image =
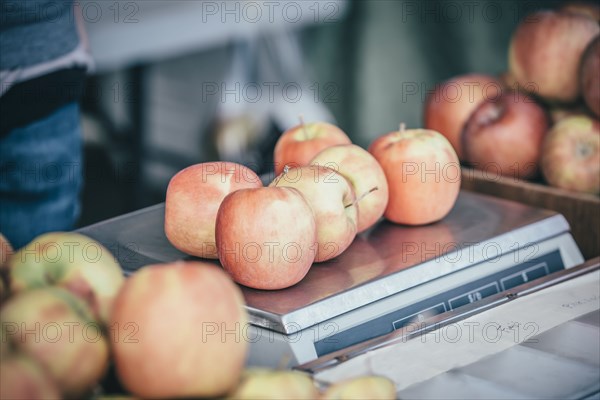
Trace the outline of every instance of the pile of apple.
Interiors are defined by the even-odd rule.
[[[363,377],[331,386],[321,393],[310,377],[299,372],[258,369],[243,370],[249,344],[244,335],[247,319],[240,290],[221,269],[211,264],[196,262],[182,262],[143,267],[125,282],[120,268],[108,250],[89,238],[75,233],[51,233],[39,237],[14,254],[9,243],[0,235],[2,276],[0,288],[1,309],[0,399],[40,399],[81,398],[89,395],[106,372],[111,354],[120,381],[130,393],[145,398],[210,397],[227,395],[233,398],[324,398],[344,398],[344,391],[373,398],[395,398],[394,383],[382,377]]]
[[[121,268],[106,248],[89,238],[77,233],[45,233],[15,253],[5,237],[0,234],[0,347],[0,399],[41,399],[80,398],[89,394],[106,372],[109,361],[110,346],[108,332],[113,304],[124,280]]]
[[[557,10],[538,11],[527,16],[518,26],[513,34],[508,54],[509,71],[498,78],[481,74],[469,74],[456,77],[440,84],[427,98],[424,113],[424,127],[442,132],[453,145],[461,161],[474,168],[484,170],[490,177],[502,175],[522,179],[544,178],[549,185],[565,189],[596,194],[600,193],[600,65],[600,6],[592,3],[569,3]]]
[[[421,129],[406,130],[401,125],[399,130],[381,136],[372,143],[368,151],[352,143],[346,134],[337,126],[322,122],[306,123],[302,122],[281,134],[274,151],[275,178],[265,187],[259,177],[247,167],[229,162],[210,162],[193,165],[177,173],[171,180],[167,190],[165,206],[165,233],[171,243],[185,253],[202,258],[218,259],[223,267],[237,283],[257,289],[273,290],[287,288],[301,281],[315,262],[323,262],[341,255],[354,240],[357,234],[368,230],[383,217],[396,223],[411,225],[429,224],[445,217],[455,204],[460,186],[461,172],[457,155],[446,138],[438,132]]]
[[[388,378],[373,376],[363,376],[321,388],[306,374],[295,371],[244,368],[248,350],[247,319],[241,291],[224,271],[213,264],[198,262],[181,262],[146,266],[124,281],[121,269],[107,249],[91,239],[80,234],[60,232],[42,235],[16,253],[0,234],[1,278],[0,293],[1,350],[0,355],[0,399],[66,399],[98,398],[103,390],[97,385],[105,375],[110,362],[114,364],[119,381],[128,393],[141,398],[212,398],[219,396],[235,399],[313,399],[354,398],[395,399],[395,386]]]

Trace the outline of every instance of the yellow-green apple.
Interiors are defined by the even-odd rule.
[[[241,292],[222,269],[213,264],[202,262],[180,262],[147,266],[130,276],[117,297],[110,327],[113,331],[113,354],[117,373],[120,381],[129,392],[142,398],[213,397],[224,395],[234,388],[239,379],[246,359],[248,343],[246,339],[247,317]]]
[[[436,86],[434,91],[429,94],[425,102],[424,115],[424,127],[442,133],[450,142],[460,159],[462,159],[461,135],[466,121],[472,112],[483,100],[496,98],[503,92],[501,81],[492,76],[481,74],[467,74],[452,78]]]
[[[15,354],[10,357],[5,359],[0,362],[0,398],[8,400],[30,400],[39,399],[58,400],[62,398],[61,394],[56,384],[41,366],[36,363],[32,358],[22,354]]]
[[[0,312],[0,319],[3,325],[5,338],[16,351],[26,354],[35,359],[58,385],[61,392],[67,397],[80,397],[98,382],[107,369],[109,353],[108,345],[103,333],[101,324],[95,320],[87,304],[63,288],[53,287],[45,287],[31,289],[14,295],[6,302]]]
[[[567,12],[579,14],[586,16],[600,23],[600,4],[587,1],[569,1],[564,4],[560,7],[559,11],[563,12]]]
[[[461,180],[461,172],[458,158],[454,149],[448,140],[438,132],[426,129],[418,129],[406,130],[402,124],[399,131],[390,132],[378,138],[370,145],[369,150],[382,166],[388,182],[389,192],[389,201],[384,216],[392,222],[410,225],[423,225],[437,221],[445,217],[453,207],[459,192]]]
[[[509,70],[521,88],[551,101],[572,102],[580,96],[579,69],[581,56],[590,41],[600,32],[600,28],[597,22],[587,16],[575,13],[548,11],[542,10],[529,15],[519,24],[512,37],[509,49]]]
[[[51,285],[63,287],[84,300],[91,308],[96,318],[105,323],[107,322],[115,297],[124,281],[123,272],[115,258],[105,247],[96,241],[84,235],[73,232],[54,232],[40,235],[12,256],[9,262],[10,271],[9,275],[10,289],[12,293],[20,292],[33,288]]]
[[[369,152],[354,144],[338,145],[326,148],[319,153],[311,160],[310,164],[328,167],[339,173],[351,183],[357,198],[358,217],[357,224],[357,233],[363,232],[372,226],[382,217],[388,202],[388,187],[384,172],[378,162]]]
[[[581,85],[581,89],[585,103],[592,112],[598,117],[600,117],[600,34],[588,45],[581,59],[581,69],[580,73]]]
[[[299,371],[285,370],[272,370],[264,368],[248,368],[243,374],[239,386],[227,397],[231,399],[247,400],[254,399],[274,400],[289,399],[303,399],[310,400],[319,398],[319,393],[311,377],[307,374]]]
[[[268,187],[252,189],[242,189],[227,195],[217,213],[216,234],[216,242],[219,253],[219,259],[223,267],[237,283],[257,289],[282,289],[298,283],[307,273],[315,258],[317,235],[317,228],[312,210],[305,198],[298,190],[286,187]]]
[[[543,143],[541,161],[542,174],[550,185],[561,188],[575,191],[591,193],[600,193],[600,122],[586,116],[573,116],[564,119],[554,125],[548,133]]]
[[[380,376],[361,376],[363,377],[354,378],[338,382],[328,387],[322,394],[321,399],[326,400],[340,400],[361,399],[384,400],[392,400],[396,399],[396,391],[395,384],[388,378]]]
[[[204,258],[217,259],[218,255],[215,240],[215,228],[217,212],[221,203],[226,195],[239,189],[263,187],[262,183],[259,177],[250,169],[242,165],[229,162],[207,162],[190,166],[177,173],[171,180],[167,189],[165,205],[165,234],[173,246],[188,254]]]
[[[311,159],[323,149],[334,145],[343,144],[350,144],[351,141],[344,131],[332,124],[324,122],[317,122],[307,123],[301,122],[300,124],[289,129],[282,133],[275,146],[274,153],[274,166],[275,174],[278,175],[282,172],[285,166],[292,167],[298,167],[308,165]]]
[[[327,167],[319,165],[311,165],[303,167],[290,168],[274,179],[269,186],[274,187],[291,187],[299,190],[306,199],[313,212],[316,223],[316,231],[317,245],[315,262],[322,262],[334,258],[343,252],[353,241],[357,232],[358,211],[355,193],[349,181],[336,171]]]
[[[486,101],[477,108],[466,123],[463,135],[463,146],[466,161],[476,168],[519,179],[529,179],[538,175],[542,141],[548,129],[548,118],[545,111],[530,97],[517,91],[505,93],[495,101]]]

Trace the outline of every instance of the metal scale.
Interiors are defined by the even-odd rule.
[[[581,264],[584,260],[570,233],[567,221],[559,214],[500,199],[462,191],[454,208],[444,220],[427,226],[405,227],[383,221],[369,231],[359,235],[349,249],[332,261],[315,265],[300,283],[290,288],[277,291],[264,291],[242,287],[251,324],[244,334],[246,340],[251,342],[249,364],[270,366],[303,364],[325,355],[394,331],[435,315],[455,309],[557,271]],[[180,252],[169,243],[164,234],[164,205],[160,204],[83,228],[80,232],[98,240],[114,253],[127,275],[144,265],[194,258]]]

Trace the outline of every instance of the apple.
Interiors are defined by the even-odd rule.
[[[57,384],[61,392],[67,397],[80,397],[96,384],[107,370],[109,351],[100,323],[95,320],[87,304],[63,288],[50,287],[32,289],[13,295],[4,305],[0,311],[0,319],[3,325],[4,337],[12,348],[33,358],[43,367]]]
[[[600,32],[600,28],[597,22],[587,16],[571,12],[538,11],[528,16],[519,24],[512,37],[509,49],[509,69],[512,75],[521,87],[527,91],[551,101],[568,102],[573,102],[580,96],[579,69],[580,60],[583,52],[592,39]]]
[[[542,141],[548,129],[548,118],[543,108],[527,95],[517,92],[507,92],[495,101],[488,100],[481,104],[473,113],[465,125],[465,130],[463,134],[463,146],[465,153],[465,160],[475,168],[493,172],[499,174],[520,179],[529,179],[538,175]]]
[[[598,35],[587,47],[582,57],[581,62],[580,79],[581,77],[581,89],[585,103],[592,112],[598,117],[600,117],[600,35]]]
[[[278,400],[283,399],[305,399],[310,400],[319,398],[319,393],[311,377],[307,374],[299,371],[283,370],[272,370],[264,368],[248,368],[244,373],[240,383],[236,390],[229,395],[228,398],[241,400],[250,399]]]
[[[63,287],[87,302],[97,319],[104,323],[108,321],[114,298],[124,281],[123,272],[113,255],[102,245],[89,237],[73,232],[54,232],[41,235],[14,254],[9,261],[9,284],[11,292],[15,293],[42,286],[53,285]]]
[[[392,400],[396,399],[396,388],[394,382],[387,378],[380,376],[364,376],[353,378],[343,381],[338,382],[328,387],[322,394],[321,399],[326,400],[364,399],[381,400]]]
[[[221,269],[214,265],[204,262],[180,262],[147,266],[130,276],[117,297],[110,325],[118,339],[113,341],[114,362],[120,382],[133,394],[141,398],[213,397],[223,395],[233,389],[241,375],[247,352],[248,342],[245,337],[247,318],[241,291]]]
[[[356,236],[358,215],[357,200],[352,186],[348,180],[334,170],[320,165],[312,165],[298,168],[289,168],[271,182],[270,187],[289,187],[298,189],[306,199],[314,214],[316,226],[317,247],[316,251],[315,262],[322,262],[334,258],[347,249]]]
[[[319,165],[331,168],[340,174],[350,182],[358,199],[357,204],[358,210],[357,233],[361,233],[371,227],[382,217],[388,202],[388,187],[384,172],[378,162],[369,152],[354,144],[338,145],[324,149],[311,160],[310,165]]]
[[[595,194],[600,193],[600,122],[586,116],[572,116],[564,119],[553,126],[545,138],[542,149],[541,164],[542,174],[550,185],[564,189]]]
[[[19,354],[6,359],[0,362],[0,399],[22,400],[45,399],[61,399],[61,394],[56,384],[44,370],[31,358],[23,354]]]
[[[391,132],[376,139],[369,147],[369,151],[378,161],[386,174],[389,190],[389,202],[384,214],[386,218],[392,222],[409,225],[423,225],[437,221],[445,217],[454,206],[459,192],[461,181],[461,172],[458,158],[454,149],[448,140],[440,133],[432,130],[422,129],[405,130],[403,123],[398,131]]]
[[[463,155],[461,136],[465,122],[473,111],[483,100],[497,98],[502,92],[502,85],[499,80],[491,76],[480,74],[468,74],[452,78],[436,86],[434,91],[429,94],[425,102],[424,115],[424,127],[442,133],[450,142],[461,160]]]
[[[219,253],[219,259],[223,267],[237,283],[257,289],[281,289],[294,285],[304,278],[313,262],[316,254],[317,228],[312,210],[305,198],[298,190],[287,187],[267,187],[252,189],[242,189],[227,195],[217,213],[216,234],[216,242]]]
[[[193,165],[184,169],[176,174],[170,181],[167,189],[165,205],[165,234],[173,246],[185,253],[199,257],[213,259],[218,258],[215,240],[215,228],[217,211],[225,196],[234,191],[241,189],[263,187],[262,183],[259,177],[250,169],[242,165],[229,162],[207,162]]]
[[[302,119],[300,124],[289,129],[282,133],[275,146],[274,153],[274,165],[275,175],[281,174],[285,166],[292,167],[298,167],[308,165],[312,158],[318,154],[321,150],[334,145],[345,144],[350,144],[351,141],[344,131],[332,124],[324,122],[303,123]]]
[[[588,1],[569,1],[560,7],[559,11],[580,14],[588,17],[600,23],[600,7],[597,3],[593,3]]]

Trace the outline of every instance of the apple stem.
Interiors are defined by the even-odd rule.
[[[282,173],[278,176],[273,180],[274,183],[276,187],[278,183],[282,178],[284,176],[287,174],[290,168],[289,165],[286,164],[283,169]]]
[[[299,115],[299,119],[301,124],[304,135],[305,140],[308,140],[309,138],[308,131],[307,133],[305,122],[303,116],[304,115]]]
[[[399,124],[399,132],[404,132],[406,127],[404,122],[403,122]]]
[[[366,197],[366,196],[375,191],[378,190],[378,187],[373,187],[373,188],[362,194],[362,195],[355,199],[355,201],[345,206],[345,208],[347,208],[355,205]]]

